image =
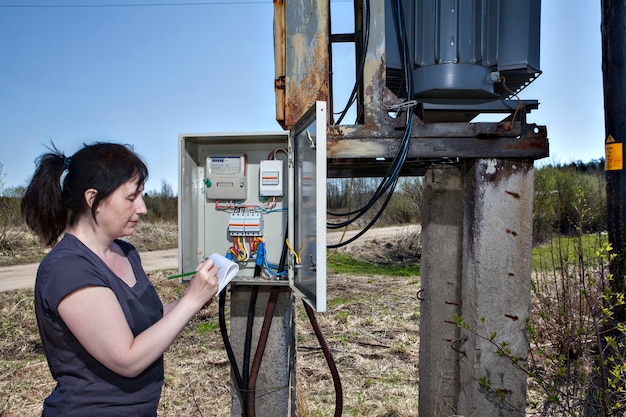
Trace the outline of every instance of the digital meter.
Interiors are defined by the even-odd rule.
[[[206,158],[206,178],[205,182],[206,188],[206,196],[207,200],[245,200],[247,196],[246,154],[238,155],[211,155]]]

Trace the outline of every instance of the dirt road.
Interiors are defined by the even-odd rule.
[[[4,267],[0,267],[0,291],[7,291],[15,289],[33,288],[38,264],[27,264]],[[178,268],[178,250],[175,249],[144,252],[141,253],[142,263],[146,272]],[[419,225],[413,225],[409,226],[398,226],[379,228],[373,228],[369,230],[362,236],[350,245],[358,245],[368,240],[387,238],[419,230]],[[335,244],[341,240],[346,241],[360,231],[337,232],[328,233],[327,238],[328,244]]]
[[[4,267],[0,268],[0,291],[7,291],[15,289],[33,288],[37,269],[39,264],[27,264],[25,265],[19,265]],[[168,250],[162,250],[143,252],[141,254],[142,263],[146,272],[168,269],[178,269],[178,249],[170,249]]]

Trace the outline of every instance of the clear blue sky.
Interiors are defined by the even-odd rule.
[[[142,7],[0,7],[0,162],[5,186],[25,185],[34,169],[34,161],[51,141],[70,155],[83,143],[104,140],[131,143],[148,163],[152,175],[146,190],[160,190],[163,179],[177,189],[177,137],[182,133],[278,131],[280,127],[275,120],[273,36],[273,3],[269,0],[246,1],[204,0],[210,5]],[[601,61],[600,2],[587,0],[543,0],[542,12],[541,76],[521,94],[521,98],[540,100],[539,110],[532,112],[528,120],[548,127],[552,162],[586,161],[603,157],[604,130]],[[35,5],[156,4],[161,0],[0,0],[0,5]],[[349,1],[333,1],[333,8],[352,7]],[[192,3],[185,0],[162,0],[168,4]]]

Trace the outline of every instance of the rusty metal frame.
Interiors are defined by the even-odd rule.
[[[274,33],[275,67],[276,119],[285,130],[289,130],[317,101],[330,101],[330,0],[274,0]]]
[[[369,40],[366,51],[358,113],[363,114],[358,125],[334,125],[330,116],[327,122],[327,148],[329,176],[349,176],[374,175],[385,170],[385,159],[393,158],[397,151],[404,128],[404,117],[393,117],[388,108],[401,100],[386,87],[385,24],[385,0],[369,0],[370,10]],[[275,0],[275,19],[284,19],[280,22],[275,21],[276,63],[277,119],[285,129],[289,129],[318,100],[328,101],[332,110],[330,8],[329,0]],[[549,155],[547,127],[526,123],[526,114],[537,107],[537,101],[518,101],[517,117],[513,122],[511,117],[500,122],[482,123],[455,122],[427,123],[414,114],[409,153],[403,172],[409,175],[421,175],[427,165],[436,162],[443,163],[465,158],[502,158],[539,159]],[[356,17],[363,9],[363,0],[354,0]],[[362,29],[357,18],[355,38],[361,35]]]

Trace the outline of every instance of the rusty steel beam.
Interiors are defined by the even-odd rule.
[[[545,132],[545,126],[530,125],[517,122],[512,124],[502,123],[471,123],[457,122],[424,124],[413,121],[415,126],[411,133],[411,138],[434,137],[451,138],[458,137],[471,138],[475,137],[480,138],[517,137],[528,131],[538,130]],[[403,137],[404,123],[397,123],[378,126],[348,125],[336,125],[328,126],[327,135],[330,139],[379,138],[399,138]]]
[[[544,126],[536,126],[520,136],[513,136],[492,138],[488,137],[412,137],[406,161],[401,168],[401,176],[420,176],[424,174],[428,166],[435,164],[456,164],[464,159],[491,158],[530,160],[540,159],[549,155],[549,144]],[[401,143],[400,137],[371,137],[369,138],[327,138],[327,175],[332,178],[365,177],[376,177],[385,175]]]
[[[276,119],[284,129],[289,130],[316,101],[329,101],[330,77],[330,5],[329,0],[300,2],[296,1],[274,0],[274,39],[275,69]]]
[[[505,124],[497,123],[441,123],[420,125],[412,130],[409,157],[422,158],[457,157],[461,158],[478,157],[542,158],[548,156],[548,143],[546,126],[516,123],[509,127]],[[397,151],[403,131],[396,126],[373,129],[367,129],[363,126],[330,126],[327,140],[328,158],[360,158],[393,157]]]
[[[527,158],[539,159],[548,156],[549,149],[547,138],[541,133],[545,132],[540,129],[537,133],[531,132],[519,137],[482,138],[476,137],[420,137],[411,140],[408,157],[413,158]],[[329,159],[385,158],[392,158],[397,153],[400,142],[399,138],[382,137],[364,138],[327,138],[327,154]]]

